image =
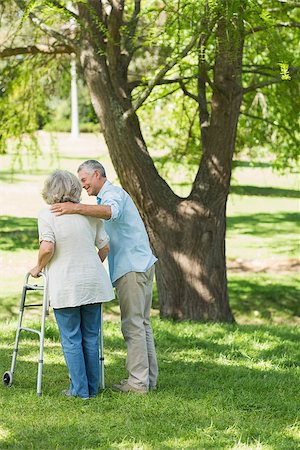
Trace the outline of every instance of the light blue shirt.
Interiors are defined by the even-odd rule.
[[[133,201],[127,192],[120,187],[114,185],[107,180],[102,187],[97,197],[97,204],[110,206],[112,214],[110,219],[105,221],[105,229],[110,238],[110,249],[108,257],[109,268],[111,280],[113,284],[118,279],[129,272],[145,272],[158,260],[153,254],[150,247],[149,240],[144,224]]]

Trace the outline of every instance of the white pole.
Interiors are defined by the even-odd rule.
[[[79,138],[79,125],[78,104],[77,83],[76,62],[76,58],[75,54],[72,54],[71,57],[70,69],[71,75],[71,138]],[[71,11],[75,12],[74,6],[72,1],[67,1],[67,8]],[[71,17],[70,22],[71,30],[75,26],[74,19]]]
[[[78,138],[79,136],[79,127],[78,106],[77,83],[76,64],[76,60],[75,55],[71,55],[71,118],[72,122],[71,129],[71,137],[74,138]]]

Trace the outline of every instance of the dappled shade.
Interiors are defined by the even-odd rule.
[[[9,414],[3,414],[1,428],[1,444],[6,448],[17,448],[22,441],[23,448],[38,446],[42,439],[43,448],[74,448],[75,441],[77,448],[167,448],[234,448],[238,445],[256,448],[258,441],[262,447],[281,448],[297,448],[298,441],[296,429],[292,428],[297,419],[298,407],[299,329],[273,326],[264,327],[205,324],[190,322],[175,323],[169,320],[154,319],[153,323],[160,366],[160,382],[158,391],[143,398],[132,395],[125,396],[112,392],[109,387],[124,370],[123,361],[126,351],[118,324],[105,323],[106,390],[88,405],[82,406],[79,400],[62,399],[60,393],[65,386],[68,378],[61,351],[55,324],[50,322],[46,331],[45,360],[43,380],[44,391],[41,399],[36,399],[35,390],[37,340],[23,339],[13,387],[9,389],[2,387],[1,395]],[[8,366],[11,357],[10,350],[13,341],[12,324],[0,330],[1,343],[0,360]],[[20,415],[20,401],[23,405]]]
[[[16,251],[22,249],[34,250],[39,248],[37,221],[37,218],[31,218],[4,216],[0,216],[0,246],[2,250],[11,251]]]
[[[230,191],[231,194],[244,195],[254,196],[275,197],[283,197],[296,198],[300,198],[300,192],[297,190],[288,189],[280,188],[266,187],[262,187],[246,185],[240,185],[238,186],[231,186]]]

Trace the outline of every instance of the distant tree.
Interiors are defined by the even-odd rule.
[[[247,135],[250,145],[267,142],[280,144],[279,152],[286,164],[297,157],[295,125],[289,126],[296,114],[295,102],[299,102],[298,80],[299,76],[298,60],[299,52],[295,30],[299,27],[299,3],[286,0],[187,0],[169,1],[89,0],[73,2],[77,14],[68,10],[64,1],[33,1],[15,0],[16,8],[13,12],[18,27],[13,39],[7,35],[0,51],[0,57],[7,58],[16,64],[16,55],[22,55],[21,66],[36,59],[44,61],[44,69],[51,58],[57,63],[59,54],[75,53],[79,60],[95,111],[102,128],[112,161],[122,185],[133,197],[144,219],[154,251],[159,259],[156,270],[161,316],[181,319],[234,321],[228,302],[225,249],[226,209],[239,117],[244,130],[251,127]],[[176,195],[158,172],[148,151],[137,114],[147,100],[155,100],[155,95],[172,94],[185,96],[185,107],[182,133],[188,136],[188,142],[198,165],[190,193],[185,199]],[[168,124],[161,113],[159,126],[163,137]],[[22,30],[33,25],[35,31],[24,36]],[[247,145],[244,134],[240,133],[237,143]],[[259,125],[253,130],[254,117]],[[17,85],[12,82],[12,93]],[[76,25],[70,26],[70,17]]]

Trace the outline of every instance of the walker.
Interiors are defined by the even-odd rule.
[[[4,384],[9,387],[13,384],[13,376],[15,369],[18,350],[19,340],[21,330],[33,333],[38,334],[40,343],[38,365],[37,388],[37,395],[41,397],[42,391],[41,389],[42,383],[43,351],[44,347],[44,342],[45,320],[49,307],[47,297],[47,279],[45,273],[41,272],[38,274],[43,277],[43,285],[33,284],[28,284],[30,273],[26,274],[22,292],[16,335],[15,344],[13,352],[12,362],[10,371],[5,372],[2,378]],[[41,326],[40,330],[24,327],[22,325],[23,315],[25,308],[37,306],[42,306],[42,311]],[[40,304],[26,304],[27,291],[43,291],[43,302]]]
[[[38,370],[37,381],[37,396],[42,396],[42,379],[43,357],[44,345],[45,323],[46,317],[49,313],[49,308],[47,290],[47,278],[44,272],[40,272],[39,274],[43,279],[43,285],[33,284],[29,284],[28,280],[31,275],[30,272],[26,274],[22,292],[18,322],[16,333],[15,344],[13,352],[12,362],[10,371],[6,371],[3,375],[2,380],[7,387],[11,386],[13,382],[13,377],[15,370],[20,334],[21,330],[33,333],[38,334],[40,343],[39,348]],[[25,308],[32,307],[36,307],[38,306],[42,306],[41,328],[38,330],[21,326]],[[102,302],[101,305],[100,314],[101,320],[100,324],[99,345],[99,355],[100,375],[99,386],[101,390],[104,390],[104,366],[103,343],[103,337],[102,324],[103,320],[102,307]],[[26,304],[27,291],[43,291],[43,302],[41,303]]]

